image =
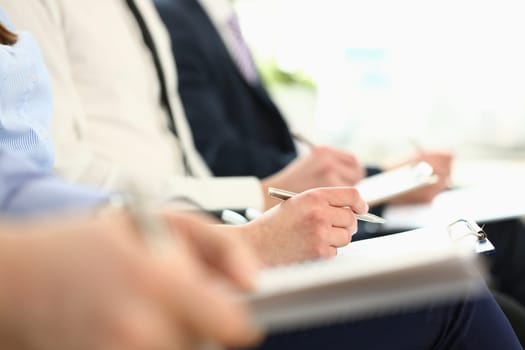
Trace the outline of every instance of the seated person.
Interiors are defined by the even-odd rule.
[[[224,283],[246,289],[252,285],[257,264],[242,239],[230,234],[222,234],[211,227],[184,216],[169,214],[163,218],[176,232],[177,244],[169,249],[170,255],[160,257],[147,250],[142,240],[137,239],[137,224],[126,212],[112,211],[98,215],[58,222],[46,221],[32,224],[13,222],[0,224],[0,330],[0,344],[1,348],[30,350],[93,349],[197,349],[205,340],[227,346],[248,346],[261,339],[261,332],[251,324],[246,306],[238,303]],[[364,348],[413,349],[522,349],[507,320],[492,298],[488,295],[483,298],[379,317],[336,324],[326,327],[270,335],[258,349],[323,349],[329,344],[332,349]],[[60,188],[56,179],[36,170],[40,183],[52,181],[57,198],[71,198],[76,195],[78,208],[94,205],[90,198],[72,193],[69,185]],[[16,183],[27,191],[27,198],[18,202],[36,210],[32,196],[34,178],[25,176],[25,183]],[[0,151],[0,162],[7,157],[14,173],[26,174],[28,164]],[[5,180],[6,193],[21,193],[11,188],[11,182]],[[5,208],[5,200],[10,197],[0,196],[0,207]],[[356,197],[352,205],[363,206],[363,201]],[[0,218],[6,213],[0,210]]]
[[[297,154],[290,131],[281,113],[265,89],[259,77],[250,52],[243,39],[237,18],[230,0],[154,0],[155,4],[169,31],[178,74],[178,89],[197,148],[214,174],[218,176],[255,176],[265,178],[282,170],[296,159]],[[424,152],[409,161],[426,160],[433,166],[441,181],[437,184],[404,196],[400,201],[407,202],[429,201],[444,188],[451,171],[451,155],[443,152]],[[328,155],[318,155],[318,162],[333,163],[333,175],[344,172]],[[325,147],[313,148],[314,153],[327,153],[336,151]],[[380,169],[368,168],[368,174],[376,174]],[[336,185],[345,185],[335,180]]]
[[[16,27],[33,32],[40,43],[54,83],[55,105],[53,132],[57,153],[56,167],[59,173],[71,180],[115,190],[121,189],[131,181],[137,184],[147,196],[160,200],[177,197],[190,198],[208,210],[253,208],[264,210],[276,204],[265,195],[267,188],[271,186],[300,192],[315,187],[352,185],[363,177],[365,171],[353,155],[329,149],[319,150],[296,162],[278,173],[260,180],[255,177],[236,177],[214,178],[195,148],[190,130],[176,90],[176,76],[167,33],[150,1],[128,0],[116,3],[99,0],[96,5],[79,0],[58,0],[46,2],[31,0],[20,2],[0,0],[0,5],[8,11]],[[97,18],[97,25],[93,25],[89,18]]]
[[[214,265],[214,275],[223,268],[230,281],[245,287],[250,284],[254,254],[244,252],[240,237],[247,237],[269,264],[274,257],[300,246],[303,254],[319,254],[319,247],[324,247],[325,254],[333,254],[335,249],[333,239],[349,239],[356,226],[354,212],[365,212],[367,207],[354,190],[346,187],[315,190],[302,194],[268,212],[265,216],[245,227],[215,227],[207,226],[169,216],[165,219],[177,229],[180,244],[173,248],[173,255],[167,260],[149,259],[134,231],[137,223],[129,220],[128,213],[114,212],[98,218],[89,217],[81,221],[27,225],[13,223],[0,225],[0,274],[4,281],[0,285],[0,345],[12,349],[124,348],[129,349],[174,347],[190,349],[202,338],[230,345],[243,345],[257,338],[257,332],[246,323],[243,308],[232,304],[224,289],[211,287],[214,282],[206,279],[202,266]],[[466,348],[466,341],[475,346],[477,342],[494,347],[520,348],[507,322],[491,298],[487,298],[391,318],[371,320],[360,325],[388,332],[395,325],[411,328],[419,325],[419,336],[406,340],[398,330],[382,337],[381,341],[393,342],[403,348],[436,346]],[[34,162],[18,158],[0,144],[0,217],[14,216],[23,217],[25,221],[36,213],[77,209],[87,210],[98,207],[108,199],[109,195],[95,190],[81,189],[67,185],[50,176]],[[319,344],[335,339],[343,345],[351,343],[355,346],[379,346],[378,338],[369,336],[360,329],[358,321],[341,327],[279,335],[269,338],[264,348],[277,349],[287,347],[291,339],[310,339],[307,348],[319,348]],[[324,229],[323,235],[314,237],[317,243],[321,237],[329,238],[305,252],[306,244],[287,244],[283,237],[308,241],[307,231],[297,223]],[[292,232],[295,228],[298,234],[280,235],[280,248],[261,243],[272,233]],[[184,248],[186,239],[195,246],[193,251],[201,252],[206,263],[199,265]],[[492,329],[472,342],[471,338],[481,330],[481,322]],[[458,334],[452,324],[464,324],[463,316],[471,320]],[[21,135],[15,136],[12,131],[0,130],[0,135],[23,139]],[[301,259],[295,255],[284,253],[289,261]],[[204,299],[207,306],[205,316],[199,306]],[[420,321],[432,319],[422,332]],[[353,210],[342,209],[339,200],[349,205]],[[270,222],[275,222],[279,225],[272,229]],[[171,272],[173,267],[178,269],[176,276]],[[9,80],[9,73],[1,79]],[[294,223],[293,216],[301,219]]]
[[[272,101],[259,78],[250,53],[244,42],[231,1],[227,0],[155,0],[158,11],[169,31],[178,74],[178,88],[197,147],[216,176],[252,175],[263,178],[286,167],[296,156],[291,134],[279,110]],[[494,285],[500,290],[512,296],[525,305],[525,289],[523,265],[521,260],[525,239],[523,224],[516,219],[488,224],[486,230],[498,249],[490,258]],[[429,153],[420,158],[431,162],[443,180],[450,176],[450,154]],[[445,187],[446,181],[441,182],[435,186],[401,198],[401,202],[429,201]],[[321,149],[313,150],[314,154],[328,151]],[[328,157],[319,156],[318,164]],[[343,171],[333,171],[334,175]],[[224,153],[232,156],[225,158]]]

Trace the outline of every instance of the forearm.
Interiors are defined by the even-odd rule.
[[[265,266],[270,266],[274,264],[274,254],[277,249],[274,244],[279,244],[276,242],[272,241],[269,235],[265,230],[265,224],[261,225],[257,220],[243,225],[215,225],[214,228],[222,234],[235,235],[245,241],[256,255],[256,258]],[[273,229],[273,227],[268,229]]]

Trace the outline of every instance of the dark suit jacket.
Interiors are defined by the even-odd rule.
[[[242,76],[219,34],[206,13],[196,0],[154,0],[158,10],[170,33],[179,77],[179,90],[195,140],[196,146],[216,176],[255,176],[263,178],[280,170],[296,157],[296,151],[288,128],[281,114],[262,85],[252,86]]]

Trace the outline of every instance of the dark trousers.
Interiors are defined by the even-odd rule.
[[[525,227],[520,220],[514,219],[487,224],[484,228],[496,249],[494,253],[487,256],[490,265],[491,275],[491,279],[490,283],[491,287],[513,298],[525,307]]]
[[[303,350],[318,349],[327,350],[350,349],[371,349],[408,350],[441,349],[446,350],[469,349],[503,349],[507,350],[522,349],[509,323],[492,297],[487,297],[462,303],[436,306],[417,311],[394,314],[387,316],[350,322],[319,328],[272,335],[257,349],[264,350],[283,350],[298,349]]]

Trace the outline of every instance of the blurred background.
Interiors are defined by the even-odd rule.
[[[525,169],[525,45],[525,5],[524,1],[492,0],[483,2],[454,0],[427,1],[415,0],[382,1],[372,0],[237,0],[236,5],[246,39],[255,53],[257,62],[271,91],[293,128],[318,141],[350,150],[368,162],[377,163],[412,152],[415,144],[429,148],[453,149],[456,153],[466,177],[490,179],[497,175],[477,168],[478,163],[498,165],[490,168],[497,172],[502,166]]]

